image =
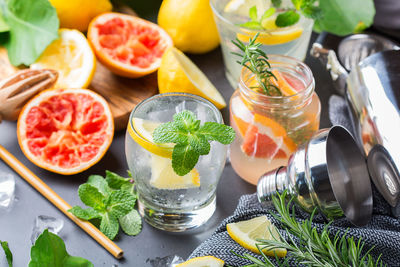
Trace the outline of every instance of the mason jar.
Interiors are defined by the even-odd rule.
[[[311,138],[314,133],[319,129],[319,124],[321,107],[319,99],[314,90],[315,86],[314,78],[309,67],[299,60],[291,57],[279,55],[269,55],[269,61],[272,71],[279,71],[286,84],[293,90],[291,95],[271,96],[262,93],[254,89],[257,84],[255,75],[243,66],[238,86],[230,100],[230,122],[236,133],[236,138],[230,147],[230,160],[233,168],[238,175],[249,183],[256,184],[260,176],[266,172],[281,166],[286,166],[290,155],[301,145]]]

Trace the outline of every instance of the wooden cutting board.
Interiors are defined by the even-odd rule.
[[[135,106],[141,101],[158,93],[157,78],[156,73],[137,79],[132,79],[120,77],[112,73],[98,62],[97,62],[95,75],[89,88],[103,96],[109,104],[114,118],[115,129],[116,131],[125,129],[127,125],[130,113]],[[11,65],[8,59],[6,48],[0,47],[0,80],[1,80],[15,73],[18,69]]]

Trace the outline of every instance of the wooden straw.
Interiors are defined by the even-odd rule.
[[[97,228],[92,224],[90,222],[81,220],[68,211],[72,207],[65,201],[38,177],[33,173],[10,153],[2,146],[0,144],[0,158],[2,159],[23,178],[46,198],[52,203],[68,217],[86,232],[94,239],[100,244],[116,258],[118,259],[122,258],[123,254],[123,250],[107,237]]]

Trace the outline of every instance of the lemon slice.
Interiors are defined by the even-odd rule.
[[[249,13],[249,9],[254,6],[256,6],[257,10],[258,16],[260,16],[268,9],[270,5],[270,1],[260,0],[231,0],[225,5],[224,10],[225,13],[230,13],[242,16],[244,16],[248,17]]]
[[[275,45],[287,43],[296,39],[300,37],[303,33],[303,29],[299,26],[290,26],[292,27],[282,28],[278,29],[267,32],[260,32],[260,33],[256,41],[265,45]],[[237,33],[237,38],[241,41],[246,43],[247,42],[256,35],[257,32],[245,29],[241,29],[242,32]]]
[[[162,157],[168,158],[172,158],[172,152],[174,144],[157,144],[153,143],[153,139],[152,134],[157,126],[161,123],[142,119],[138,118],[133,118],[132,123],[134,130],[132,129],[131,124],[128,124],[128,132],[135,142],[137,143],[145,149],[152,153]]]
[[[184,189],[199,187],[200,185],[200,179],[198,171],[195,169],[192,170],[187,174],[183,176],[180,176],[175,173],[172,167],[172,160],[168,158],[158,156],[153,154],[152,156],[151,167],[152,175],[151,173],[150,185],[158,189],[165,189],[169,190]]]
[[[219,109],[226,107],[226,102],[218,91],[201,70],[186,56],[176,48],[172,47],[165,52],[162,58],[161,65],[158,71],[158,84],[160,93],[175,92],[181,92],[194,94],[205,98],[212,102]]]
[[[60,38],[52,42],[46,49],[36,62],[31,65],[31,69],[53,69],[59,71],[59,77],[55,87],[60,88],[87,88],[92,80],[95,71],[96,61],[95,56],[85,36],[80,32],[76,30],[64,29],[60,29],[59,34]]]
[[[280,240],[279,234],[275,226],[268,220],[266,216],[261,216],[248,220],[235,223],[231,223],[227,224],[227,230],[230,237],[242,246],[247,249],[253,252],[260,254],[260,253],[256,246],[256,239],[274,240]],[[269,256],[274,256],[275,254],[279,257],[285,257],[287,252],[286,249],[275,248],[270,250],[263,250],[264,253]]]
[[[176,267],[223,267],[224,265],[224,261],[220,259],[213,256],[201,256],[203,257],[199,257],[193,258],[183,263],[177,265]]]

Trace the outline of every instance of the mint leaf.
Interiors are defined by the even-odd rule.
[[[302,9],[302,13],[305,17],[310,18],[316,20],[318,20],[322,18],[322,11],[319,7],[315,6],[308,6],[303,8]]]
[[[3,45],[7,48],[9,60],[14,66],[18,66],[22,64],[29,66],[31,64],[38,58],[52,41],[58,38],[58,34],[59,22],[55,8],[50,4],[48,0],[10,0],[1,2],[3,17],[9,28],[9,37]]]
[[[190,172],[194,167],[199,159],[200,153],[196,150],[189,144],[176,144],[174,147],[172,155],[172,166],[177,175],[183,176]]]
[[[258,30],[262,30],[263,28],[261,24],[259,23],[261,22],[255,21],[250,21],[248,22],[244,22],[246,23],[239,24],[239,26],[251,29]]]
[[[306,1],[302,0],[292,0],[292,2],[296,10],[300,10],[300,9],[304,3]]]
[[[9,267],[12,267],[13,266],[12,261],[13,263],[13,258],[10,248],[9,250],[8,242],[4,241],[0,241],[1,246],[3,249],[6,256],[6,259]]]
[[[125,215],[133,209],[135,205],[136,198],[127,192],[118,190],[119,191],[113,191],[107,198],[105,202],[107,212],[111,214],[117,218],[115,219],[117,219]]]
[[[279,8],[282,2],[282,0],[271,0],[272,3],[274,7]]]
[[[70,256],[67,252],[64,241],[59,237],[55,234],[51,233],[46,229],[37,239],[35,243],[31,248],[31,258],[29,263],[29,267],[89,267],[93,267],[93,264],[89,261],[83,258]]]
[[[97,211],[92,208],[90,208],[84,209],[79,206],[74,206],[74,207],[68,210],[70,212],[77,217],[83,220],[89,220],[97,218],[101,218],[101,214]]]
[[[109,187],[110,187],[114,189],[121,189],[121,186],[124,184],[130,183],[131,178],[125,178],[113,172],[106,170],[106,181]]]
[[[102,176],[98,175],[92,175],[90,176],[89,177],[87,183],[97,188],[99,192],[105,196],[106,195],[112,192],[107,182]]]
[[[133,210],[124,216],[119,219],[120,224],[123,231],[128,235],[135,235],[139,234],[142,228],[142,220],[139,214],[136,210],[133,209]]]
[[[135,190],[135,185],[132,183],[127,183],[129,184],[124,184],[121,186],[121,190],[127,192],[136,198],[137,198],[137,194]]]
[[[184,129],[181,128],[186,126],[186,125],[183,121],[181,127],[178,126],[177,122],[173,121],[175,122],[168,122],[161,125],[156,128],[153,133],[153,141],[156,143],[178,143],[178,142],[182,143],[187,142],[187,129],[183,128]]]
[[[79,196],[82,202],[86,205],[94,208],[98,210],[100,210],[104,209],[104,205],[103,201],[105,197],[102,193],[100,193],[98,189],[92,185],[86,183],[79,186],[78,191]]]
[[[217,123],[215,122],[206,122],[198,131],[197,133],[200,134],[204,135],[208,140],[214,140],[219,142],[223,144],[228,144],[232,143],[235,137],[235,131],[230,127],[226,125]]]
[[[256,6],[252,6],[249,10],[249,16],[252,21],[257,21],[258,19],[257,11],[257,7]]]
[[[109,213],[105,212],[107,213],[102,214],[102,217],[100,225],[100,231],[106,235],[109,239],[113,240],[117,234],[119,229],[119,224],[117,219],[113,214]]]
[[[205,136],[200,134],[201,135],[190,135],[188,139],[188,141],[189,145],[201,155],[206,155],[209,153],[210,149],[210,145],[208,141]]]
[[[264,12],[264,13],[261,18],[261,21],[270,17],[274,14],[275,14],[276,10],[276,9],[272,7],[270,8]]]
[[[293,10],[288,10],[290,11],[287,11],[278,15],[276,19],[275,24],[279,27],[285,27],[290,26],[295,24],[299,21],[300,17],[300,16],[297,12]]]
[[[9,27],[5,21],[2,15],[1,16],[1,11],[0,13],[0,32],[5,32],[9,31],[10,28]]]
[[[319,7],[322,12],[322,16],[314,21],[314,29],[320,31],[326,31],[341,36],[347,35],[360,30],[359,25],[366,25],[363,27],[368,27],[372,24],[375,13],[374,0],[339,0],[329,1],[325,0],[319,2]]]
[[[179,113],[174,114],[173,118],[174,122],[174,124],[178,129],[188,131],[193,131],[197,130],[200,124],[200,121],[198,120],[193,112],[186,110]]]

